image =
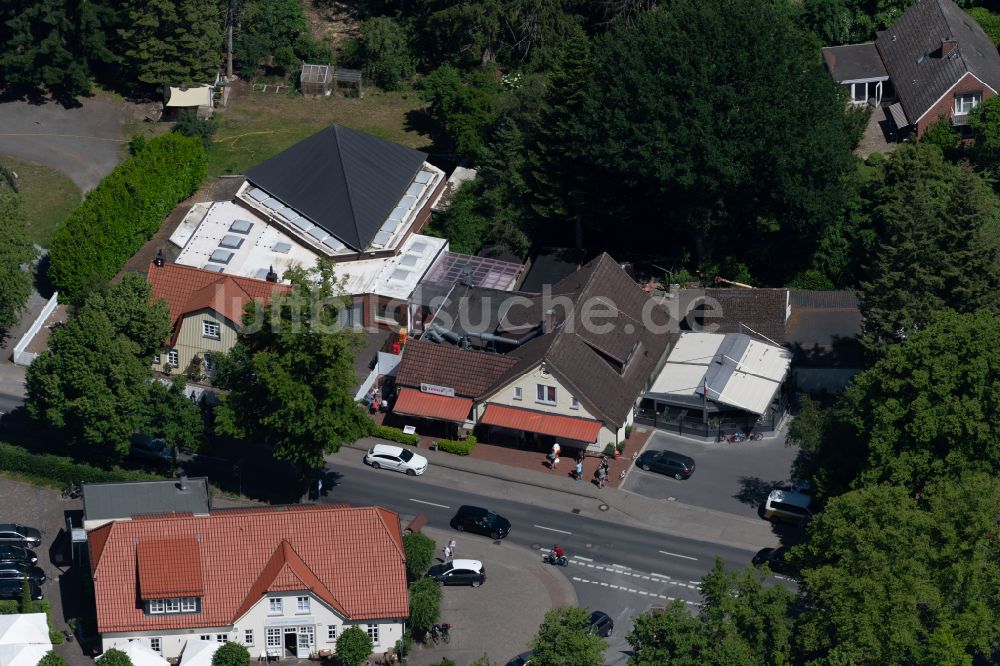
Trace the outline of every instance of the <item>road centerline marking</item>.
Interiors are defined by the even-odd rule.
[[[417,499],[413,498],[408,498],[414,502],[423,504],[448,509],[452,508],[450,506],[436,503]]]
[[[541,529],[568,535],[572,535],[572,532],[567,531],[549,527],[547,527],[535,524],[534,527]]]
[[[680,558],[695,561],[697,561],[697,558],[689,556],[674,553],[666,551],[660,550],[659,552],[666,555]]]

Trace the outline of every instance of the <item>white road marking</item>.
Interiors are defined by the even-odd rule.
[[[568,535],[571,535],[572,533],[568,531],[547,527],[535,524],[534,527],[541,529]]]
[[[593,562],[594,561],[590,558],[583,557],[581,556],[575,555],[574,554],[573,559],[577,559],[589,562]]]
[[[655,572],[650,574],[652,576],[663,578],[670,580],[672,579],[672,577],[667,575],[656,573]]]
[[[638,590],[634,588],[627,588],[624,586],[617,586],[599,581],[580,578],[572,575],[571,580],[582,583],[587,583],[601,586],[643,596],[650,598],[655,598],[667,601],[676,601],[676,597],[644,591]],[[681,600],[686,604],[699,607],[703,605],[701,602],[697,602],[685,600]]]
[[[410,497],[410,501],[411,501],[427,505],[435,506],[441,508],[450,509],[450,506],[445,505],[416,499]]]
[[[689,581],[689,583],[693,585],[700,586],[701,581]]]
[[[693,557],[669,552],[660,550],[659,552],[666,555],[690,560],[697,561],[697,558]]]

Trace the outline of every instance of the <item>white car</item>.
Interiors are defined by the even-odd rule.
[[[391,445],[377,444],[370,449],[365,457],[365,463],[376,469],[388,469],[403,472],[410,476],[421,475],[426,471],[428,463],[426,458],[401,447]]]

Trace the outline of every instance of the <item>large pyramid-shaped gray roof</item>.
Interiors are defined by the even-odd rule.
[[[405,192],[426,159],[424,153],[354,130],[335,124],[305,139],[247,171],[246,179],[300,213],[357,251],[365,250]]]

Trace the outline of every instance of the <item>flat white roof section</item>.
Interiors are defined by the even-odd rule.
[[[334,274],[339,278],[346,277],[345,291],[350,295],[369,294],[400,300],[408,300],[419,282],[441,253],[446,250],[448,243],[443,239],[413,234],[406,240],[396,256],[387,258],[336,263],[334,267]]]
[[[212,202],[195,203],[190,209],[169,239],[171,243],[180,248],[184,247],[198,228],[209,209],[213,206]]]

